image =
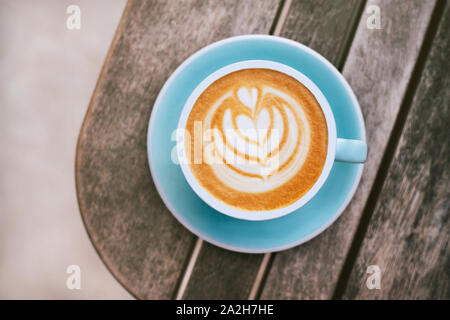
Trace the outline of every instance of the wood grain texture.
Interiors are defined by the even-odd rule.
[[[88,233],[96,249],[111,272],[137,298],[172,298],[196,238],[175,220],[160,199],[152,182],[147,161],[146,138],[148,122],[152,106],[159,91],[171,72],[186,58],[200,48],[217,40],[234,35],[253,33],[264,33],[270,27],[277,8],[277,1],[130,1],[123,16],[94,93],[79,138],[76,160],[76,178],[79,206]]]
[[[450,63],[447,56],[450,51],[450,7],[448,3],[435,38],[407,118],[406,123],[378,201],[356,263],[353,268],[344,297],[354,299],[450,299],[450,150],[449,143],[450,131],[449,127],[450,115]],[[381,270],[381,290],[369,290],[366,285],[367,276],[366,271],[369,265],[378,265]]]
[[[363,176],[355,196],[340,218],[332,226],[319,236],[299,247],[279,253],[275,257],[261,296],[264,299],[328,299],[332,297],[340,273],[351,244],[363,210],[369,195],[405,92],[422,43],[425,32],[430,19],[435,2],[418,0],[405,1],[369,0],[365,6],[378,5],[381,11],[381,29],[368,29],[366,23],[368,14],[364,11],[342,73],[353,89],[360,103],[365,120],[369,153],[364,169]]]
[[[349,0],[308,0],[306,1],[293,1],[290,8],[281,32],[281,36],[293,39],[311,47],[316,50],[337,65],[341,60],[349,33],[359,8],[360,0]],[[247,299],[264,255],[251,255],[232,252],[204,243],[184,295],[184,299]]]

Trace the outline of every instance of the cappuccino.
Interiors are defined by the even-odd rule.
[[[291,205],[308,192],[316,182],[321,174],[327,157],[328,137],[327,123],[321,107],[312,93],[301,82],[286,74],[271,69],[256,68],[235,71],[220,78],[207,87],[198,98],[190,111],[185,128],[190,139],[185,139],[185,148],[190,170],[200,185],[216,199],[232,207],[247,211],[264,211],[278,209]]]

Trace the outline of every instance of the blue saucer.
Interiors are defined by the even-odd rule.
[[[259,35],[251,35],[230,38],[210,45],[197,52],[183,63],[171,76],[162,89],[156,101],[151,115],[147,141],[149,162],[152,176],[158,191],[167,207],[180,222],[193,233],[211,243],[224,248],[240,252],[259,253],[284,250],[309,240],[324,230],[336,220],[348,204],[355,192],[361,177],[363,164],[335,162],[327,181],[315,197],[297,211],[277,219],[261,221],[250,221],[236,219],[217,212],[200,199],[189,186],[179,166],[172,161],[172,154],[176,144],[171,134],[176,128],[181,111],[190,94],[202,80],[215,71],[229,64],[245,60],[270,60],[285,64],[299,71],[311,79],[320,89],[328,101],[335,117],[338,138],[365,140],[365,131],[363,118],[357,101],[350,87],[338,71],[324,58],[314,51],[296,42],[278,37]]]

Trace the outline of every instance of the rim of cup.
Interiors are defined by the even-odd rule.
[[[177,153],[178,161],[184,176],[190,186],[194,191],[203,201],[216,210],[226,215],[240,219],[256,221],[273,219],[278,218],[293,212],[300,208],[310,201],[317,193],[321,188],[327,179],[333,165],[335,158],[337,135],[336,130],[336,126],[333,113],[325,97],[318,87],[307,77],[299,71],[281,63],[267,60],[245,60],[236,63],[230,64],[215,71],[205,78],[192,92],[186,102],[182,110],[177,126],[177,130],[184,131],[190,113],[194,105],[198,98],[212,83],[226,75],[239,70],[260,68],[274,70],[283,73],[292,77],[304,85],[314,96],[318,102],[326,120],[328,137],[328,143],[326,160],[320,176],[310,189],[300,198],[292,204],[281,208],[263,211],[249,211],[237,208],[227,204],[217,199],[201,186],[194,176],[187,161],[184,150],[185,142],[184,135],[180,135],[177,139]]]

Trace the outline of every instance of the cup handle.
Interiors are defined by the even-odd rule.
[[[338,161],[356,163],[365,163],[367,156],[367,146],[366,142],[359,140],[345,139],[337,138],[335,160]]]

